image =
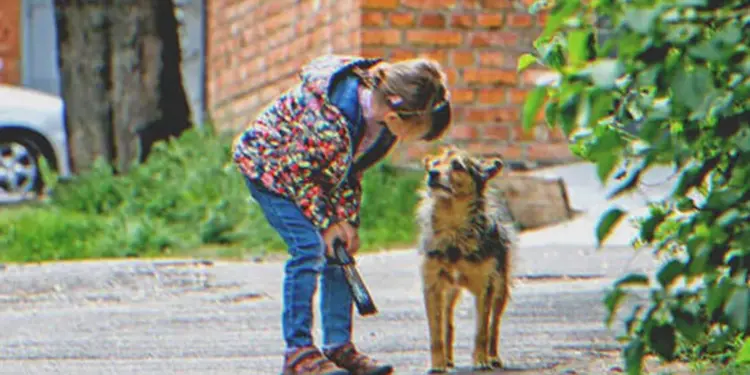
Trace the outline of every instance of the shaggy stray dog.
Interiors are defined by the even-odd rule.
[[[472,366],[479,371],[503,366],[498,350],[500,325],[507,301],[510,296],[510,272],[511,252],[515,245],[515,232],[510,219],[487,192],[487,182],[502,170],[503,162],[499,159],[481,159],[470,156],[464,151],[454,147],[447,147],[434,157],[425,157],[426,185],[418,210],[418,220],[421,226],[420,253],[424,256],[421,268],[425,308],[428,321],[431,345],[431,373],[441,373],[453,366],[454,316],[453,311],[460,295],[461,288],[465,288],[475,296],[476,328]]]

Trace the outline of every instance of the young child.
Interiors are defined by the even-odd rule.
[[[287,348],[282,375],[384,375],[393,372],[392,366],[380,363],[357,351],[351,341],[353,303],[344,275],[339,267],[326,265],[334,238],[342,239],[350,253],[355,253],[359,246],[358,233],[362,173],[385,156],[397,141],[437,140],[449,127],[451,112],[444,75],[439,64],[430,60],[418,59],[389,63],[376,59],[329,55],[314,60],[300,70],[300,82],[284,93],[261,114],[235,141],[234,160],[246,178],[247,186],[271,225],[285,241],[291,256],[284,267],[282,326]],[[320,275],[320,303],[324,345],[322,352],[314,345],[311,332],[313,298]]]

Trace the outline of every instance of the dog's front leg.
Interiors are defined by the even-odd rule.
[[[431,362],[431,366],[430,373],[442,373],[447,371],[447,362],[445,342],[445,304],[444,297],[445,289],[444,281],[440,280],[440,265],[435,261],[427,260],[423,266],[422,274],[423,276],[423,291],[430,338]]]
[[[493,306],[491,316],[490,329],[489,352],[490,361],[493,368],[503,368],[503,363],[501,358],[499,355],[499,341],[501,324],[501,320],[505,310],[509,293],[509,287],[504,283],[500,285],[493,299]]]
[[[493,296],[493,290],[490,285],[478,291],[475,295],[476,321],[476,328],[474,348],[473,359],[474,370],[488,370],[492,368],[489,358],[488,346],[490,315],[491,311]]]
[[[455,367],[454,356],[454,340],[455,336],[454,329],[454,310],[460,296],[460,289],[453,287],[446,292],[445,311],[445,348],[447,367]]]

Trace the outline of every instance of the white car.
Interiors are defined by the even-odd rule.
[[[64,103],[61,98],[39,91],[21,87],[0,84],[0,196],[19,198],[39,192],[42,187],[42,181],[39,165],[39,158],[44,157],[51,168],[54,168],[61,178],[68,178],[71,172],[64,112]]]

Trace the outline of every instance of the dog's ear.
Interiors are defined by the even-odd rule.
[[[497,175],[503,170],[504,164],[502,160],[498,158],[490,158],[481,162],[482,170],[483,177],[485,181],[491,179]]]
[[[428,170],[430,169],[430,165],[432,161],[432,157],[430,156],[426,156],[422,159],[423,167],[426,169],[424,170]]]

